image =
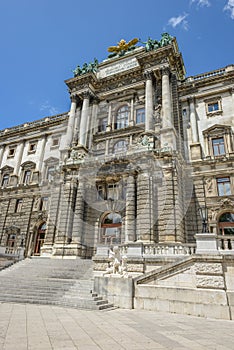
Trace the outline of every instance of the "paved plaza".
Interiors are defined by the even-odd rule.
[[[0,303],[0,349],[7,350],[76,350],[123,350],[165,349],[186,350],[207,350],[211,349],[226,350],[234,349],[234,321],[217,320],[157,312],[116,309],[108,311],[90,311],[40,305]]]

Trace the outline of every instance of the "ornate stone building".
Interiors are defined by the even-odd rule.
[[[135,242],[168,244],[177,242],[185,245],[194,242],[194,235],[203,230],[198,208],[205,205],[208,210],[208,225],[210,232],[226,235],[234,233],[234,191],[233,180],[234,146],[233,142],[234,92],[234,65],[206,73],[186,78],[183,60],[175,39],[164,35],[159,43],[150,39],[142,46],[135,47],[137,39],[128,44],[124,41],[110,51],[114,52],[109,58],[100,63],[95,62],[76,69],[73,78],[66,80],[71,100],[71,107],[69,112],[0,131],[0,167],[1,171],[0,206],[0,251],[11,253],[23,248],[25,255],[64,256],[92,256],[99,245],[105,246],[121,244],[129,246]]]

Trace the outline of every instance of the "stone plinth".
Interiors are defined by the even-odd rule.
[[[199,233],[195,235],[197,247],[196,250],[196,254],[219,254],[217,247],[217,244],[216,235],[212,233]]]

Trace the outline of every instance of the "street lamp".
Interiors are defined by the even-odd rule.
[[[209,232],[208,225],[208,208],[204,205],[205,206],[200,206],[199,209],[198,208],[202,221],[202,233]]]

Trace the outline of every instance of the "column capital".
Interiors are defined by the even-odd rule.
[[[195,96],[192,95],[188,97],[188,101],[190,103],[188,104],[195,103]]]
[[[88,89],[86,90],[81,92],[79,95],[81,99],[89,99],[93,98],[94,99],[98,97],[90,90]]]
[[[161,68],[161,72],[162,76],[165,75],[169,76],[170,72],[170,68],[167,66]]]
[[[77,95],[70,95],[70,98],[71,102],[76,102],[77,103],[79,98],[78,97]]]
[[[143,74],[144,78],[147,80],[152,80],[153,76],[153,74],[152,70],[145,70]]]

